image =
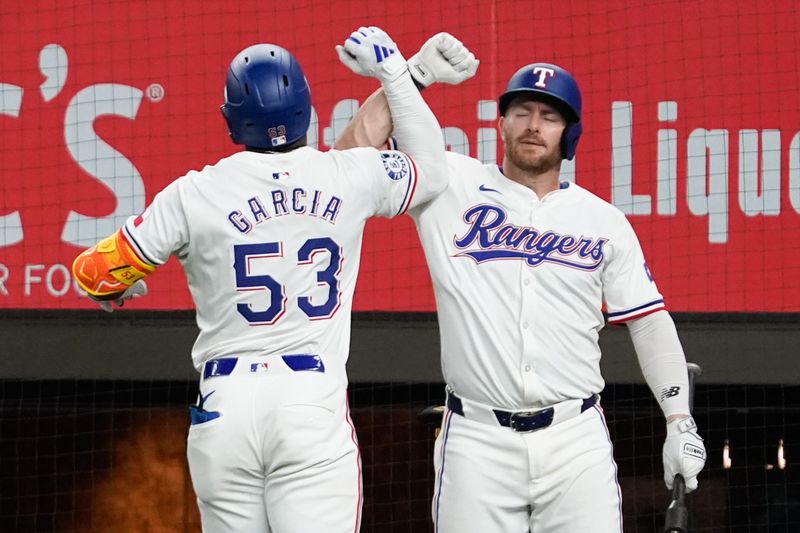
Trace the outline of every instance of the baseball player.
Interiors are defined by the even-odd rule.
[[[406,152],[365,148],[322,153],[305,145],[311,110],[309,88],[299,63],[288,51],[274,44],[260,44],[241,50],[229,67],[222,110],[233,142],[247,148],[199,171],[191,171],[162,190],[142,214],[127,221],[120,230],[77,256],[72,273],[86,292],[106,308],[147,291],[141,281],[174,254],[182,264],[196,308],[200,332],[191,353],[201,377],[198,404],[192,407],[187,452],[204,532],[351,533],[359,531],[362,498],[359,450],[347,403],[345,363],[348,357],[352,300],[365,222],[371,216],[394,217],[431,199],[446,187],[446,165],[439,125],[412,82],[405,60],[394,42],[377,27],[361,27],[336,50],[353,71],[380,79],[396,134]]]
[[[499,128],[504,145],[503,165],[486,165],[463,155],[448,152],[449,186],[443,194],[408,211],[416,223],[432,277],[440,326],[442,367],[447,386],[447,407],[435,448],[436,478],[432,509],[436,532],[618,533],[622,531],[621,497],[611,443],[598,397],[605,384],[600,374],[598,334],[604,325],[603,306],[611,324],[627,323],[643,374],[666,416],[667,436],[663,449],[665,482],[670,489],[676,473],[684,475],[688,492],[695,489],[707,454],[689,410],[687,365],[673,322],[646,264],[638,239],[622,212],[576,184],[559,180],[562,159],[573,159],[582,130],[580,89],[572,75],[559,66],[535,62],[516,71],[499,100]],[[378,137],[391,126],[378,92],[362,108],[336,147],[357,145],[357,131],[362,138]]]

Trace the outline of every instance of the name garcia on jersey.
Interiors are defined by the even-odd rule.
[[[264,201],[261,196],[255,195],[247,200],[247,208],[231,211],[227,217],[230,223],[241,233],[248,233],[254,226],[272,218],[294,214],[317,217],[334,225],[342,205],[342,200],[334,195],[329,195],[319,190],[307,191],[299,186],[289,191],[281,189],[274,189],[267,194],[268,201]]]
[[[526,261],[529,266],[534,267],[546,262],[557,264],[586,271],[596,270],[602,263],[604,256],[604,246],[608,242],[607,238],[576,237],[568,234],[563,235],[553,231],[541,231],[535,228],[518,226],[506,222],[507,214],[503,208],[492,205],[477,205],[464,212],[463,221],[470,225],[463,235],[454,237],[455,246],[462,251],[455,257],[470,257],[477,263],[495,260],[517,259]]]

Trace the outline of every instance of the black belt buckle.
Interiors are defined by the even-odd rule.
[[[509,427],[516,432],[530,432],[547,427],[552,423],[554,415],[554,408],[550,407],[543,410],[511,413],[509,420]]]

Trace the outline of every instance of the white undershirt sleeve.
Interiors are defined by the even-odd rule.
[[[417,168],[419,175],[415,194],[410,200],[411,206],[426,202],[444,190],[448,182],[444,141],[438,121],[417,89],[404,63],[397,76],[391,80],[383,79],[382,84],[394,126],[394,135],[402,150],[411,156]]]
[[[640,318],[628,321],[627,325],[643,375],[647,383],[666,417],[673,415],[690,415],[689,398],[688,375],[685,356],[672,318],[666,310],[661,310]]]

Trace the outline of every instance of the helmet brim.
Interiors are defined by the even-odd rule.
[[[523,95],[528,95],[532,100],[541,101],[555,108],[565,119],[568,123],[575,123],[581,121],[572,109],[567,101],[551,93],[531,88],[523,88],[503,93],[498,100],[499,112],[501,116],[505,116],[509,106],[516,97]]]

